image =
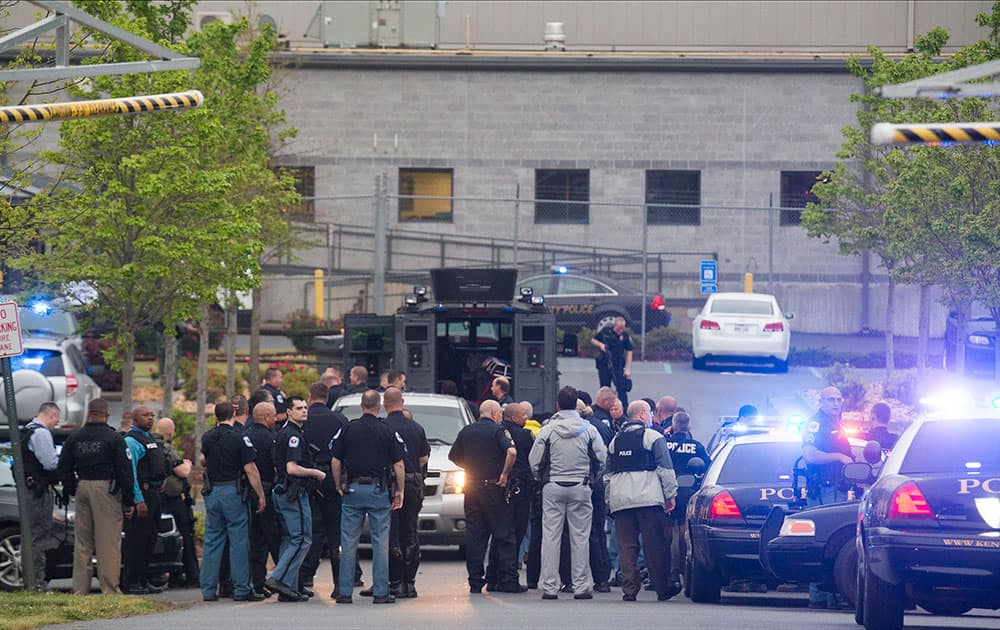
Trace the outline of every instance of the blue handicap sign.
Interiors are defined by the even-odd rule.
[[[701,294],[709,294],[718,292],[718,284],[706,284],[702,283],[701,286]]]
[[[717,274],[718,264],[716,260],[702,260],[700,264],[700,279],[702,284],[717,284]]]

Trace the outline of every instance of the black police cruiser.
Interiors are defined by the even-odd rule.
[[[537,412],[554,411],[557,387],[555,315],[547,310],[543,297],[526,290],[515,300],[517,269],[437,269],[431,271],[431,293],[417,286],[394,316],[367,314],[346,315],[344,319],[344,372],[357,364],[368,368],[370,385],[377,385],[381,370],[394,368],[406,372],[408,390],[435,394],[441,381],[453,381],[457,386],[459,396],[471,401],[483,400],[489,393],[489,387],[496,375],[510,378],[512,398],[531,402]],[[575,336],[567,335],[566,345],[576,346]]]
[[[758,560],[760,531],[773,505],[792,501],[796,498],[793,477],[793,466],[802,453],[801,438],[795,435],[777,433],[736,438],[725,444],[717,453],[703,479],[701,489],[691,497],[687,510],[688,530],[688,553],[685,562],[685,592],[694,602],[718,602],[722,587],[735,578],[774,583],[774,578],[763,569]]]
[[[885,463],[877,481],[861,501],[858,530],[858,576],[856,621],[869,630],[894,630],[903,626],[903,611],[912,603],[937,614],[961,614],[974,607],[1000,609],[1000,415],[993,413],[982,416],[944,416],[919,420],[906,430]],[[866,466],[854,463],[846,468]]]

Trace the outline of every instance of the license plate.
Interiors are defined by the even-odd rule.
[[[749,324],[735,324],[733,328],[734,332],[741,333],[746,333],[750,332],[751,328]]]

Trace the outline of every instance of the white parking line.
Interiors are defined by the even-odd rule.
[[[814,377],[818,379],[822,379],[823,377],[822,375],[816,367],[810,367],[809,370],[810,372]]]

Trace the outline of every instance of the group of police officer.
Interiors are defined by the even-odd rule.
[[[572,592],[576,599],[592,599],[593,591],[610,592],[612,584],[623,586],[623,600],[634,601],[640,585],[639,558],[640,536],[649,577],[648,590],[656,590],[660,600],[668,600],[681,590],[679,564],[671,571],[672,528],[683,526],[684,506],[694,490],[677,488],[674,470],[685,470],[689,460],[697,456],[709,463],[705,448],[691,436],[689,415],[669,396],[656,403],[643,400],[628,404],[628,416],[615,421],[608,409],[618,400],[612,389],[602,386],[592,407],[589,395],[566,386],[557,394],[558,411],[541,425],[529,419],[525,403],[503,402],[503,381],[492,387],[496,399],[482,402],[479,421],[461,430],[448,457],[465,470],[466,563],[471,593],[486,591],[521,593],[542,586],[542,599],[558,599],[557,591]],[[519,583],[520,551],[529,522],[531,533],[526,555],[527,585]],[[677,537],[681,556],[684,552],[682,536]],[[616,532],[615,522],[624,523],[624,531]],[[605,537],[606,519],[610,529],[610,541]],[[490,550],[488,567],[485,558],[487,546]]]

